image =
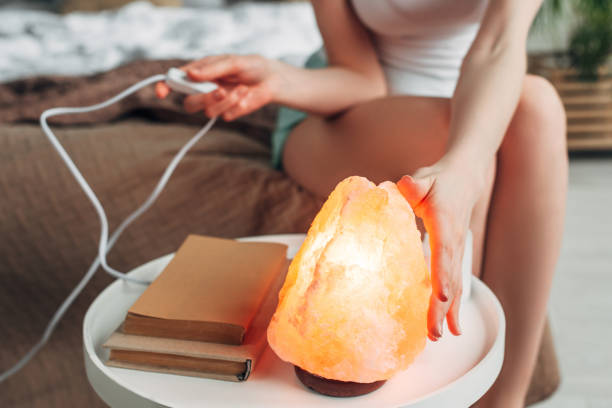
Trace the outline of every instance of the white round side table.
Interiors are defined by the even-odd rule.
[[[104,363],[109,354],[100,346],[122,322],[128,309],[146,288],[142,285],[117,280],[110,285],[96,298],[87,311],[83,326],[84,357],[87,376],[94,389],[106,403],[113,407],[238,407],[242,406],[257,407],[396,407],[401,406],[417,408],[468,407],[480,398],[493,383],[499,373],[503,361],[505,330],[505,319],[500,303],[487,286],[472,276],[470,297],[463,302],[461,311],[462,335],[457,337],[450,335],[446,326],[444,336],[437,343],[428,342],[425,349],[408,369],[394,376],[380,389],[364,396],[349,398],[336,398],[319,395],[304,387],[295,376],[292,365],[281,361],[268,347],[247,382],[233,383],[207,379],[108,367]],[[280,242],[288,245],[288,256],[293,257],[304,239],[304,234],[287,234],[243,238],[250,241]],[[131,271],[129,275],[142,279],[151,279],[161,272],[173,255],[168,255],[154,260]]]

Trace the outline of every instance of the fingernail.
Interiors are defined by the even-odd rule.
[[[443,302],[447,302],[448,301],[448,297],[445,293],[441,292],[440,294],[439,292],[439,300]]]
[[[436,342],[437,342],[439,338],[434,335],[431,333],[429,333],[428,337],[431,341]]]
[[[219,101],[223,99],[224,95],[222,91],[219,89],[215,91],[213,95],[215,100]]]

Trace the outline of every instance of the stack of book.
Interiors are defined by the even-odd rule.
[[[102,346],[111,351],[106,364],[111,366],[235,381],[246,381],[266,345],[266,330],[277,304],[279,291],[287,271],[286,246],[278,243],[246,242],[190,235],[167,266],[130,308],[123,323]]]

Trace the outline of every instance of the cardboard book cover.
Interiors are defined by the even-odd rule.
[[[195,340],[237,345],[242,344],[245,335],[263,299],[286,260],[286,245],[276,243],[254,242],[240,242],[235,240],[189,235],[165,269],[144,292],[129,310],[124,323],[124,332],[128,334],[189,340]]]
[[[102,345],[111,352],[106,364],[110,366],[199,377],[230,381],[246,381],[267,345],[266,331],[270,320],[276,308],[278,300],[278,293],[284,281],[288,267],[289,261],[285,259],[282,266],[273,281],[245,336],[243,344],[234,345],[188,340],[173,339],[127,334],[120,328]]]

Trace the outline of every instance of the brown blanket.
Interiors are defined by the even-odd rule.
[[[137,82],[150,76],[164,73],[171,67],[182,66],[187,60],[166,60],[136,61],[106,72],[91,76],[77,77],[46,76],[23,79],[0,85],[0,123],[37,122],[44,109],[61,106],[85,106],[101,102],[117,94]],[[175,122],[185,124],[204,124],[206,119],[203,115],[186,114],[182,107],[182,95],[173,93],[163,101],[154,97],[154,88],[150,86],[104,109],[84,114],[57,116],[48,121],[53,124],[89,124],[100,123],[132,116],[143,116],[149,119]],[[269,106],[241,119],[237,123],[270,129],[274,126],[276,106]]]
[[[177,65],[176,61],[137,62],[97,76],[80,78],[36,78],[0,85],[0,144],[0,347],[0,371],[15,363],[38,339],[54,311],[77,283],[95,256],[99,224],[94,210],[49,143],[36,122],[41,111],[52,106],[77,106],[101,101],[143,78]],[[157,203],[125,233],[109,257],[110,264],[123,271],[176,249],[189,232],[228,237],[305,231],[322,202],[298,186],[284,174],[269,168],[269,130],[274,118],[270,108],[231,126],[221,123],[196,145],[181,164]],[[56,126],[56,132],[106,207],[112,228],[146,198],[172,156],[199,128],[183,122],[204,123],[203,116],[185,116],[177,99],[160,102],[146,89],[118,105],[91,114],[58,118],[65,126]],[[95,297],[112,279],[100,271],[75,302],[43,351],[23,370],[0,386],[0,407],[96,407],[104,405],[88,384],[83,368],[81,326],[85,311]]]

